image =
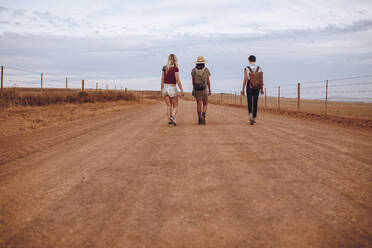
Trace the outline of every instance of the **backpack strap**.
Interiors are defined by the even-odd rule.
[[[261,67],[257,66],[256,72],[259,72],[260,68]]]
[[[250,66],[247,66],[247,68],[248,68],[250,72],[254,72],[253,71]]]
[[[202,72],[200,76],[203,76],[206,70],[206,67],[202,68],[204,69],[201,69]],[[195,69],[196,75],[197,73],[197,72],[201,71],[199,69]]]

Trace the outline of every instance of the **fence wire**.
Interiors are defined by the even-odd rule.
[[[370,75],[361,75],[325,80],[316,80],[297,83],[281,83],[276,86],[264,87],[264,95],[259,95],[259,107],[286,110],[290,110],[310,112],[325,114],[344,112],[350,114],[360,117],[372,117],[371,104],[372,106],[372,74]],[[121,90],[126,89],[125,85],[122,80],[116,80],[109,77],[97,80],[76,75],[64,75],[56,73],[44,73],[32,70],[15,67],[3,67],[3,87],[8,88],[34,88],[67,89],[105,90]],[[247,100],[246,96],[242,96],[240,91],[231,91],[223,93],[215,93],[209,98],[212,103],[226,104],[247,105]],[[192,98],[191,94],[187,94],[186,99]],[[361,111],[370,113],[360,115]]]
[[[82,89],[82,88],[91,90],[95,89],[100,90],[120,90],[126,88],[122,80],[109,79],[101,79],[95,80],[90,78],[86,79],[83,77],[75,75],[65,75],[54,73],[44,73],[33,70],[25,69],[11,66],[13,67],[3,66],[3,88],[43,88],[64,89]],[[84,81],[84,87],[83,84],[83,79]]]

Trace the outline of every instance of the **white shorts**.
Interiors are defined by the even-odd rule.
[[[173,97],[177,96],[177,87],[172,85],[166,84],[164,84],[164,87],[162,91],[162,97],[164,97],[168,96],[172,98]]]

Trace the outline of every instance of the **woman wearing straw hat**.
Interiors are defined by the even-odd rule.
[[[183,88],[179,78],[179,72],[177,58],[173,53],[168,56],[168,64],[162,68],[161,88],[161,92],[167,106],[167,116],[169,121],[168,124],[176,126],[176,121],[175,116],[178,111],[178,94],[176,84],[180,88],[182,97],[184,95]]]
[[[193,88],[192,95],[195,97],[197,104],[198,121],[199,125],[206,123],[206,115],[208,100],[208,96],[212,95],[211,94],[210,79],[210,74],[209,70],[204,66],[207,61],[203,56],[198,56],[196,61],[196,65],[193,69],[191,73],[192,77]],[[201,108],[203,104],[203,109]]]

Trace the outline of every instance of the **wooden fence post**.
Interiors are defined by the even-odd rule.
[[[278,86],[278,108],[280,111],[280,86]]]
[[[82,91],[84,91],[84,80],[82,80]]]
[[[67,76],[65,80],[66,88],[67,90],[68,88],[68,78]]]
[[[241,92],[240,97],[240,105],[244,104],[243,103],[243,96]]]
[[[266,88],[264,89],[265,99],[265,108],[267,108],[267,99]]]
[[[325,115],[327,115],[328,111],[328,80],[326,80],[326,90],[325,105]]]
[[[98,83],[96,83],[96,90],[98,90]]]
[[[223,102],[223,97],[222,93],[220,93],[221,95],[221,105]]]
[[[297,102],[297,111],[301,110],[300,109],[300,83],[298,83],[298,87]]]
[[[43,89],[43,73],[41,73],[41,89]]]
[[[1,90],[3,90],[3,86],[4,76],[4,66],[1,66]]]
[[[106,90],[108,90],[108,84],[106,84]]]

